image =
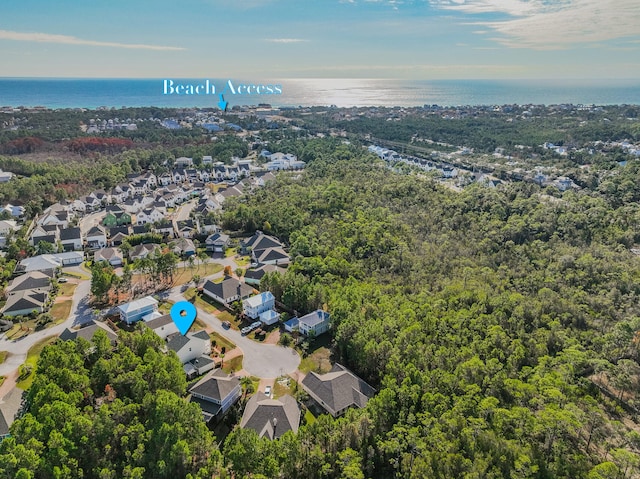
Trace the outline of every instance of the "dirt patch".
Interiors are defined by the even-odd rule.
[[[281,334],[280,329],[276,329],[270,333],[264,341],[264,344],[278,344]]]

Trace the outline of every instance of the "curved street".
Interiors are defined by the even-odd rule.
[[[260,343],[243,336],[239,331],[223,328],[222,323],[217,317],[198,308],[198,317],[213,330],[231,341],[241,350],[244,357],[243,362],[243,368],[248,374],[261,378],[273,378],[292,373],[297,369],[301,359],[297,352],[293,349],[277,345]],[[0,375],[7,376],[5,382],[0,389],[0,398],[14,387],[17,369],[24,363],[28,350],[35,344],[45,338],[59,335],[66,329],[86,323],[95,318],[93,310],[88,303],[88,299],[90,292],[90,280],[80,280],[73,294],[71,311],[68,319],[62,323],[44,330],[35,332],[15,341],[7,339],[5,335],[0,336],[0,351],[8,351],[9,355],[5,362],[0,365]],[[172,301],[182,301],[187,299],[180,293],[181,286],[176,286],[161,295]],[[235,266],[235,262],[230,258],[222,258],[215,261],[225,265]],[[207,276],[212,279],[221,276],[222,272]],[[82,271],[78,268],[69,268],[74,271]]]

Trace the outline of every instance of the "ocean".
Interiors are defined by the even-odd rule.
[[[281,85],[282,94],[251,94],[231,94],[227,86],[223,99],[231,106],[265,103],[280,107],[313,106],[411,106],[436,105],[444,106],[526,104],[582,104],[587,105],[640,104],[640,80],[587,81],[581,80],[432,80],[425,81],[378,79],[294,79],[256,82],[245,79],[231,79],[232,84]],[[165,79],[92,79],[0,78],[0,106],[42,106],[54,109],[63,108],[81,108],[149,106],[168,107],[215,107],[220,100],[218,92],[224,87],[229,79],[210,79],[210,84],[217,86],[216,94],[182,95],[167,95],[163,93]],[[171,79],[176,84],[201,85],[206,79]]]

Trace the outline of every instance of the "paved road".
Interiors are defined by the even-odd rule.
[[[244,357],[243,366],[248,373],[263,378],[274,378],[284,374],[288,374],[296,370],[300,362],[300,356],[292,349],[280,346],[259,343],[241,335],[239,331],[223,329],[220,319],[202,310],[198,310],[198,317],[220,334],[232,341],[243,351]],[[71,312],[69,318],[62,323],[53,327],[33,333],[16,341],[8,339],[3,334],[0,338],[0,351],[8,351],[10,356],[0,367],[0,375],[8,376],[24,363],[29,348],[42,339],[52,336],[57,336],[66,328],[76,326],[87,323],[95,317],[92,309],[88,303],[90,291],[90,280],[81,280],[78,285],[73,295]],[[178,291],[182,288],[178,286],[160,295],[174,301],[181,301],[187,299]],[[234,258],[218,258],[213,260],[227,266],[235,266]],[[222,275],[222,271],[208,277],[214,278]],[[68,268],[72,271],[82,271],[77,268]]]
[[[220,320],[213,315],[198,308],[198,318],[213,328],[213,330],[235,343],[242,351],[244,356],[243,367],[249,374],[262,378],[275,378],[279,376],[289,374],[297,370],[301,359],[295,350],[277,345],[259,343],[241,335],[239,331],[223,328]],[[185,297],[175,289],[170,292],[169,297],[172,301],[184,301]]]
[[[79,282],[73,295],[71,312],[68,319],[62,323],[47,329],[35,332],[21,339],[14,341],[6,338],[4,334],[0,337],[0,351],[8,351],[10,354],[9,358],[0,366],[0,375],[8,375],[18,368],[25,361],[28,350],[32,346],[37,342],[47,337],[53,336],[57,336],[66,328],[83,324],[90,321],[94,317],[92,308],[87,303],[90,291],[90,281],[85,280]]]
[[[99,225],[106,215],[106,209],[102,209],[98,211],[87,215],[82,217],[79,221],[79,226],[84,235],[85,233],[94,226]]]
[[[181,221],[189,219],[191,212],[196,205],[197,200],[193,199],[182,204],[176,208],[174,215],[174,219],[177,221]]]

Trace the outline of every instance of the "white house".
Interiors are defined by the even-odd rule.
[[[267,291],[243,300],[243,310],[245,315],[252,319],[257,319],[260,315],[262,313],[273,309],[275,305],[275,298],[270,291]]]
[[[243,299],[249,297],[255,290],[250,286],[240,282],[234,278],[227,278],[219,283],[215,283],[209,280],[207,280],[203,286],[203,293],[216,301],[226,305],[233,303],[234,301]]]
[[[298,323],[299,331],[306,336],[312,334],[316,336],[328,331],[330,324],[330,314],[321,310],[317,310],[298,319]]]
[[[220,233],[216,233],[207,237],[205,241],[206,245],[206,249],[209,251],[218,252],[223,252],[228,245],[229,241],[229,236],[225,234]]]
[[[175,160],[175,167],[178,168],[187,168],[185,167],[193,166],[193,160],[192,158],[184,157],[180,157]]]
[[[262,312],[259,316],[259,320],[265,325],[272,325],[278,322],[280,318],[280,316],[277,312],[272,309]]]
[[[61,229],[59,233],[60,237],[60,241],[65,251],[75,251],[82,250],[83,246],[81,231],[79,227],[69,228]]]
[[[116,267],[123,265],[123,254],[118,248],[110,247],[101,249],[95,252],[94,257],[94,262],[104,261]]]
[[[177,327],[170,314],[166,314],[146,320],[144,324],[155,332],[161,339],[165,340],[169,336],[175,334],[179,332]]]
[[[188,333],[185,335],[178,334],[173,336],[167,343],[167,347],[176,353],[182,364],[187,363],[202,356],[207,356],[211,354],[211,341],[208,334],[203,330],[196,333]]]
[[[140,320],[144,316],[158,310],[158,301],[150,296],[148,296],[119,306],[118,305],[117,310],[120,315],[121,320],[129,324]]]
[[[86,241],[89,247],[94,249],[99,248],[104,248],[107,244],[106,231],[100,226],[94,226],[87,232],[86,237]]]
[[[212,418],[224,414],[232,405],[236,403],[241,396],[242,392],[240,381],[238,377],[229,376],[220,369],[217,369],[209,374],[189,389],[191,394],[190,401],[198,403],[202,409],[204,418],[207,422]]]
[[[163,213],[159,209],[155,208],[148,208],[141,211],[136,214],[136,223],[139,225],[150,223],[154,223],[163,220],[165,217]]]
[[[0,220],[0,236],[7,236],[10,232],[19,230],[19,226],[18,228],[17,223],[15,220]]]

